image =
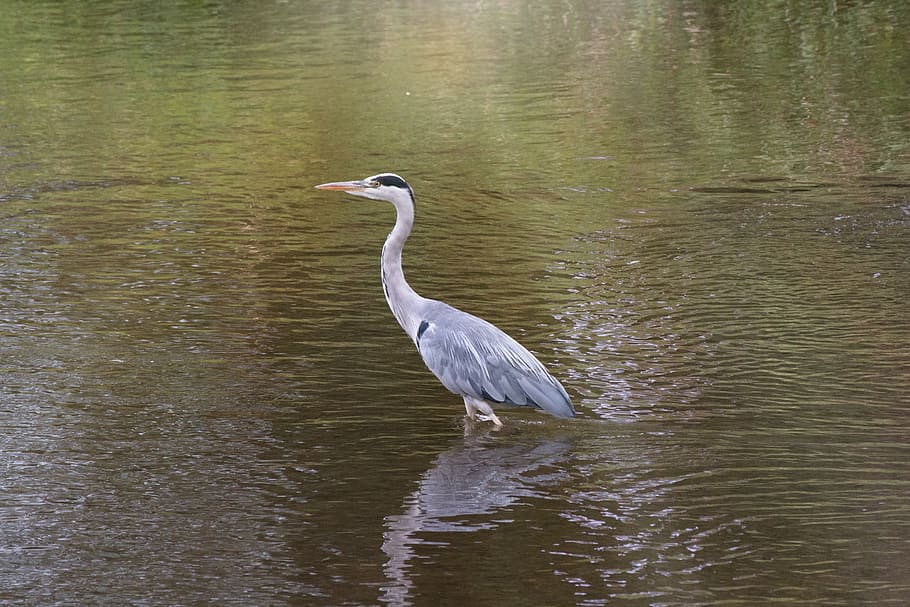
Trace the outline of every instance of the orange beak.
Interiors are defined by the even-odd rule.
[[[346,182],[333,182],[317,185],[314,187],[317,189],[326,190],[347,191],[345,192],[358,191],[362,191],[367,189],[367,185],[362,181],[348,181]]]

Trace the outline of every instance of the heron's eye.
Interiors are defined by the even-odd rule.
[[[381,183],[378,181],[374,181],[376,180],[369,182],[370,187],[377,188],[381,186]]]

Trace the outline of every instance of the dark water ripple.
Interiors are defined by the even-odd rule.
[[[16,198],[2,232],[10,254],[3,268],[4,391],[2,451],[7,472],[1,524],[9,540],[2,596],[44,602],[129,596],[171,602],[203,594],[231,605],[269,600],[409,604],[454,576],[477,577],[478,547],[491,542],[507,550],[484,550],[482,571],[504,570],[517,560],[554,578],[539,592],[542,603],[610,604],[762,602],[772,587],[779,601],[835,605],[870,600],[896,605],[908,589],[897,565],[907,548],[910,493],[907,470],[908,332],[905,245],[909,220],[901,196],[875,203],[851,189],[818,200],[815,189],[776,195],[712,192],[608,221],[575,237],[547,222],[527,230],[476,229],[466,200],[441,240],[415,233],[408,267],[420,289],[495,319],[538,350],[566,381],[582,416],[572,424],[506,412],[507,431],[463,436],[458,403],[438,390],[385,311],[376,269],[377,252],[392,217],[386,208],[366,208],[317,222],[317,211],[277,207],[261,219],[242,196],[199,208],[173,184],[113,184],[107,204],[87,204],[78,189],[55,191],[49,205]],[[507,605],[514,590],[484,579],[484,597]],[[494,225],[519,225],[516,217],[491,218]],[[331,229],[358,236],[337,241]],[[552,239],[565,247],[554,261]]]
[[[831,255],[806,258],[799,248],[786,245],[790,238],[815,236],[820,226],[839,221],[830,212],[803,205],[786,207],[785,216],[770,220],[760,205],[752,203],[736,212],[742,219],[721,215],[716,222],[678,223],[665,226],[646,221],[618,226],[614,232],[594,234],[583,241],[593,257],[574,269],[585,309],[567,311],[564,318],[576,324],[580,335],[598,335],[591,357],[613,365],[610,389],[621,386],[627,375],[621,367],[629,365],[669,381],[676,366],[683,368],[682,375],[693,377],[692,370],[716,391],[729,381],[742,390],[743,379],[756,386],[772,382],[792,398],[835,392],[838,385],[850,391],[876,377],[882,380],[907,367],[908,360],[902,347],[882,348],[883,341],[898,346],[906,337],[906,323],[895,317],[891,303],[908,288],[902,278],[905,268],[895,267],[893,251],[907,231],[907,217],[896,207],[877,209],[865,224],[890,226],[893,232],[885,237],[874,232],[875,246],[817,235]],[[678,400],[684,401],[701,388],[676,384]],[[881,381],[874,390],[905,392],[904,384]],[[719,357],[724,359],[723,376],[718,376],[713,363]],[[634,259],[624,255],[629,239],[635,242]],[[652,353],[645,363],[634,359]],[[800,210],[794,225],[792,209]],[[624,345],[635,352],[621,352]],[[605,374],[592,372],[595,380]],[[728,232],[731,223],[740,227]]]
[[[687,210],[699,221],[640,219],[582,237],[574,272],[582,302],[560,316],[575,328],[565,345],[583,365],[571,371],[573,382],[587,387],[584,410],[607,420],[639,419],[627,433],[593,440],[592,453],[610,453],[606,459],[580,457],[579,480],[600,478],[605,486],[572,493],[575,509],[565,514],[579,529],[554,552],[562,559],[593,558],[599,576],[566,573],[583,595],[601,583],[622,590],[610,595],[611,603],[668,600],[712,605],[718,596],[710,581],[721,574],[744,597],[760,600],[768,586],[777,585],[780,600],[847,605],[858,597],[878,596],[890,603],[900,583],[891,564],[906,551],[908,496],[906,413],[910,399],[907,313],[893,301],[907,295],[906,264],[896,252],[904,248],[910,225],[902,205],[847,200],[838,208],[791,194],[772,208],[750,196],[701,210],[696,199]],[[819,238],[817,253],[808,258],[792,238]],[[636,430],[646,418],[659,425],[654,433]],[[662,424],[667,415],[686,422],[672,430]],[[865,583],[857,587],[850,572],[863,569]],[[667,581],[656,589],[640,582],[657,577]]]

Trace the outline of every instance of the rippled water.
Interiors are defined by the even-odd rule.
[[[27,605],[728,605],[739,604],[902,605],[910,591],[910,312],[910,99],[906,87],[908,10],[902,3],[775,2],[762,8],[694,2],[521,5],[504,2],[326,6],[322,3],[174,3],[168,6],[85,2],[0,4],[0,602]],[[378,250],[395,217],[386,205],[314,191],[312,184],[363,176],[394,169],[410,180],[418,197],[418,223],[404,258],[414,288],[493,320],[540,355],[571,392],[580,418],[567,421],[505,408],[503,430],[464,427],[462,404],[431,377],[385,307],[378,276]]]

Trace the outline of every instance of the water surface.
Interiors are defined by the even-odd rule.
[[[901,605],[910,591],[910,349],[910,96],[906,87],[910,11],[901,3],[771,2],[755,8],[695,1],[532,4],[438,2],[327,6],[323,3],[0,3],[0,600],[22,605],[719,605],[746,604]],[[413,287],[494,321],[538,354],[572,394],[580,418],[565,421],[506,408],[503,431],[464,426],[462,404],[431,377],[385,306],[377,272],[380,245],[395,218],[389,206],[313,190],[315,184],[389,170],[404,174],[418,194],[418,224],[404,256]]]

